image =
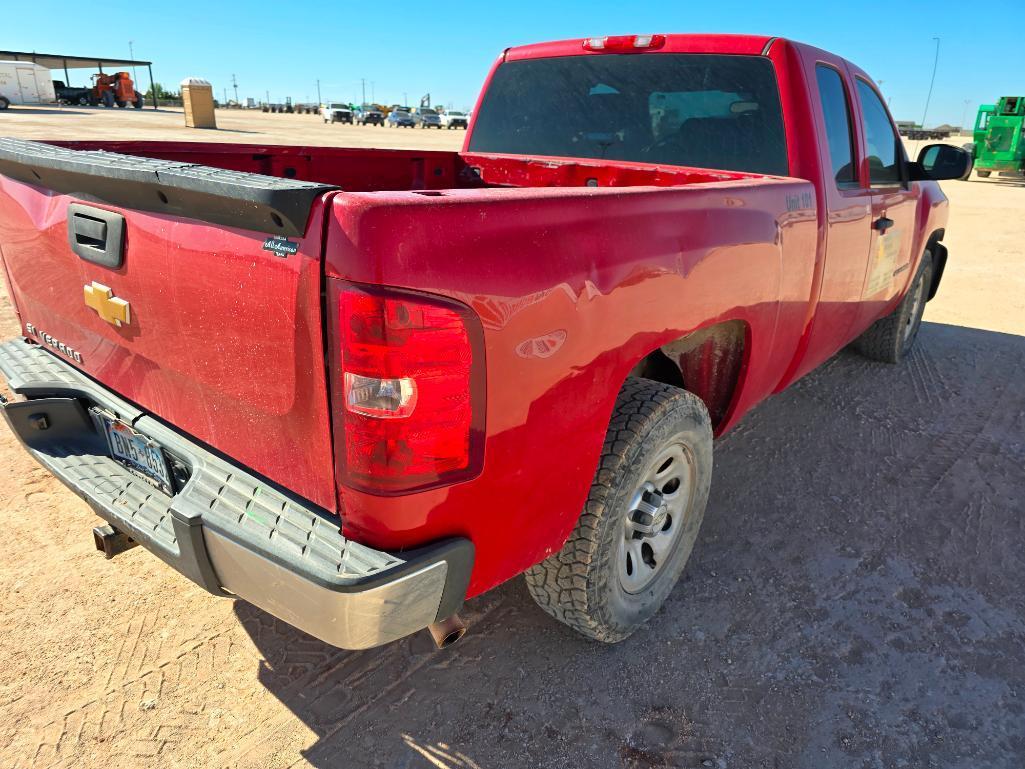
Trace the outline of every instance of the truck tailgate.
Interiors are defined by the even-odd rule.
[[[25,335],[139,406],[255,471],[329,510],[336,509],[321,317],[321,266],[324,208],[331,187],[108,153],[76,152],[33,143],[4,140],[0,142],[0,249]]]

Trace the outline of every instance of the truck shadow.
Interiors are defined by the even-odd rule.
[[[1025,337],[926,322],[914,354],[901,366],[876,365],[847,350],[761,407],[717,445],[715,483],[702,533],[683,579],[664,608],[641,633],[614,647],[584,641],[534,607],[519,578],[469,603],[463,613],[471,629],[460,645],[438,653],[425,633],[371,651],[347,652],[330,647],[239,601],[234,611],[262,657],[258,679],[317,739],[301,753],[315,767],[658,767],[932,765],[1018,766],[1025,751],[1025,720],[1015,694],[1025,688],[1025,558],[1021,544],[1025,531]],[[235,757],[240,765],[264,765],[262,751],[296,730],[295,720],[286,717]]]

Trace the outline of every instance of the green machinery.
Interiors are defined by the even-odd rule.
[[[1025,97],[1001,97],[996,105],[981,105],[974,126],[973,145],[974,163],[977,175],[984,178],[994,173],[1003,176],[1025,176]]]

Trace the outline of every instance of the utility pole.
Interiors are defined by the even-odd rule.
[[[316,81],[318,100],[317,99],[318,105],[322,103],[321,90],[320,85],[320,81],[318,78]]]
[[[238,88],[237,79],[235,74],[232,75],[232,80],[235,96],[235,100],[237,104],[239,102],[238,95]]]
[[[933,69],[922,119],[921,126],[924,130],[927,113],[930,102],[936,75],[938,64],[938,60],[940,45],[940,37],[934,37],[933,39],[936,43]]]
[[[920,125],[923,130],[925,129],[925,124],[934,84],[937,70],[940,45],[940,37],[934,37],[933,39],[936,43],[933,69],[922,118]],[[922,140],[917,140],[915,143],[913,154],[917,154],[918,149]]]
[[[366,103],[366,92],[365,94],[366,78],[361,78],[362,96],[362,100],[361,105]]]
[[[129,41],[130,57],[134,62],[134,52],[133,45],[134,41],[130,40]],[[133,64],[132,70],[133,72],[133,81],[137,83],[138,82],[138,78],[135,65]]]

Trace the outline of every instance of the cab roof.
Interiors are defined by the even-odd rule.
[[[638,49],[636,53],[704,53],[765,55],[772,43],[779,38],[761,35],[719,34],[663,34],[664,42],[657,48]],[[602,55],[607,52],[588,50],[585,46],[585,42],[594,38],[578,38],[573,39],[540,43],[514,47],[507,49],[504,56],[505,61],[576,55]]]

